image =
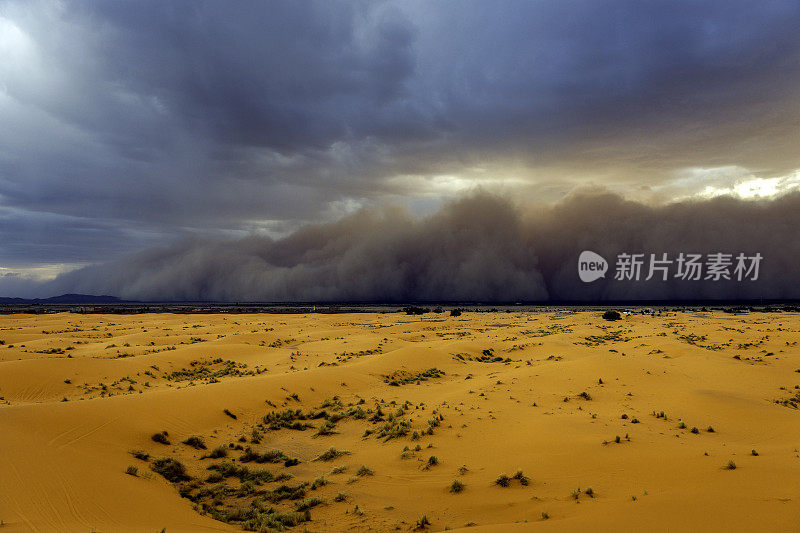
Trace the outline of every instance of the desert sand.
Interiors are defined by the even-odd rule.
[[[791,313],[666,312],[661,316],[632,314],[617,322],[604,321],[598,312],[549,310],[534,312],[405,315],[400,313],[281,315],[277,314],[5,315],[0,322],[0,531],[233,531],[284,524],[296,531],[375,531],[467,528],[471,531],[795,531],[800,527],[800,353],[800,315]]]

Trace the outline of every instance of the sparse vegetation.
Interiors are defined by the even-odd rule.
[[[429,520],[426,515],[422,515],[421,517],[417,519],[415,526],[415,530],[420,530],[425,529],[431,525],[430,521]]]
[[[191,436],[182,442],[182,443],[197,449],[206,449],[206,446],[202,438],[198,436]]]
[[[436,368],[430,368],[424,371],[413,373],[405,371],[396,371],[384,377],[384,382],[392,386],[398,386],[410,384],[418,384],[423,381],[434,378],[438,378],[444,375],[444,372]]]
[[[144,461],[148,461],[150,456],[150,455],[140,450],[132,450],[128,453],[132,453],[130,454],[137,459]]]
[[[465,487],[464,483],[459,480],[454,480],[451,484],[449,488],[449,492],[454,493],[458,493],[462,492],[465,488]]]
[[[201,458],[208,458],[215,459],[227,457],[228,453],[228,449],[223,445],[219,445],[213,449],[210,453]]]
[[[323,503],[322,499],[318,497],[310,497],[296,503],[295,506],[298,511],[304,511],[312,508]]]
[[[169,445],[171,444],[168,439],[168,435],[167,431],[163,431],[154,434],[150,437],[153,441],[164,445]]]
[[[278,463],[290,459],[281,450],[272,450],[261,453],[257,452],[248,446],[240,457],[239,460],[244,463],[250,462],[261,463]]]
[[[152,470],[169,481],[174,483],[190,479],[186,472],[185,466],[179,461],[173,458],[160,458],[153,461],[151,468]]]
[[[313,480],[310,487],[311,490],[315,490],[320,487],[324,486],[328,484],[328,481],[323,477],[325,476],[321,476]]]
[[[362,465],[358,470],[356,473],[357,476],[370,476],[374,475],[374,471],[368,467],[364,465]]]
[[[314,461],[330,461],[344,455],[349,455],[351,452],[344,450],[338,450],[332,447],[327,450],[314,459]]]

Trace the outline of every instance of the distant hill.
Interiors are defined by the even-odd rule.
[[[12,304],[16,305],[35,304],[102,304],[125,303],[126,301],[113,296],[105,295],[67,294],[46,298],[27,299],[23,298],[0,297],[0,304]]]

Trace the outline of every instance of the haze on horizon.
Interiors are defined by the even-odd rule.
[[[133,299],[167,294],[177,299],[432,299],[673,298],[695,293],[709,297],[799,297],[797,219],[800,209],[800,4],[790,1],[612,2],[178,2],[78,2],[4,0],[0,4],[0,296],[47,296],[62,292],[105,292]],[[754,285],[700,284],[581,285],[573,272],[577,252],[586,248],[602,252],[762,252],[766,277]]]

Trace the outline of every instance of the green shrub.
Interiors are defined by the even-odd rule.
[[[464,483],[459,480],[454,480],[450,486],[448,490],[452,493],[458,493],[462,492],[465,488],[465,487]]]
[[[178,460],[171,458],[161,458],[153,461],[151,466],[152,470],[174,484],[176,482],[189,480],[190,478],[186,473],[185,466]]]
[[[496,478],[495,483],[499,486],[503,487],[507,487],[510,485],[511,479],[508,475],[504,474],[501,474]]]
[[[290,459],[281,450],[273,450],[262,453],[257,452],[248,446],[240,457],[239,461],[246,463],[246,462],[267,463],[276,463]]]
[[[227,457],[228,453],[228,449],[223,445],[219,445],[213,449],[210,453],[204,456],[204,458],[209,458],[214,459]]]
[[[182,443],[197,449],[206,449],[206,446],[202,438],[198,436],[191,436],[182,442]]]
[[[298,511],[304,511],[323,503],[323,500],[317,497],[310,497],[296,503],[295,506]]]
[[[344,450],[338,450],[332,447],[327,450],[314,459],[314,461],[330,461],[344,455],[349,455],[351,452]]]
[[[530,480],[527,476],[524,475],[522,470],[520,469],[521,470],[517,470],[513,477],[515,479],[519,480],[521,484],[521,485],[526,486],[529,484]]]

